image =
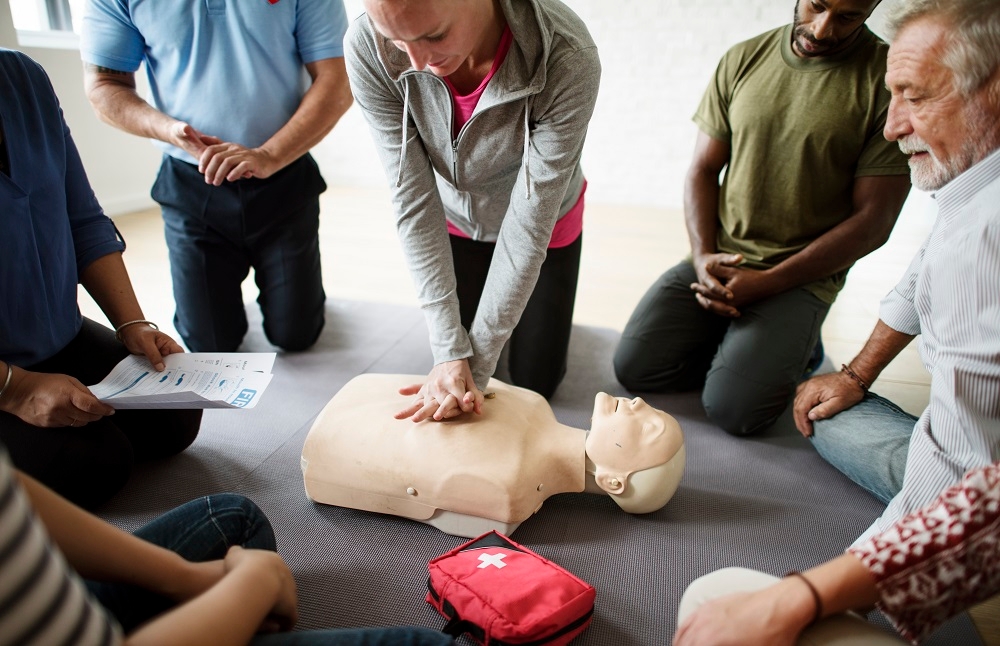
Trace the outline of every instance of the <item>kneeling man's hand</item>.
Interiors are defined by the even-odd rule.
[[[856,382],[842,372],[837,372],[818,376],[799,384],[793,406],[794,419],[797,429],[806,438],[813,436],[813,422],[830,418],[838,413],[855,405],[863,399],[865,393]]]

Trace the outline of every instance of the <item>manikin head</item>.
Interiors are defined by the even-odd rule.
[[[886,82],[892,96],[884,134],[889,141],[897,141],[902,151],[909,155],[912,185],[924,191],[937,190],[1000,147],[1000,4],[995,0],[912,0],[899,3],[889,17],[888,31],[895,35],[888,54]]]
[[[413,67],[418,70],[427,70],[440,77],[450,76],[470,60],[492,59],[496,52],[496,34],[504,25],[502,13],[494,0],[363,0],[366,12],[377,30],[408,56]]]
[[[833,55],[849,47],[856,39],[867,19],[881,0],[798,0],[794,11],[792,49],[797,56],[808,58]]]
[[[680,427],[673,417],[648,405],[640,398],[615,398],[603,392],[596,395],[591,429],[586,440],[588,470],[599,487],[610,495],[621,508],[630,513],[648,513],[663,507],[676,490],[684,469],[684,440]]]

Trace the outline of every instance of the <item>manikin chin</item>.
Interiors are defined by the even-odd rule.
[[[558,423],[545,399],[531,391],[491,380],[488,390],[496,396],[484,402],[482,416],[466,414],[447,422],[396,420],[392,415],[409,401],[396,394],[401,387],[420,382],[426,376],[365,374],[353,379],[336,394],[316,419],[306,439],[301,458],[306,494],[315,502],[401,516],[429,524],[447,533],[471,538],[492,529],[509,535],[552,495],[569,492],[588,492],[608,495],[628,513],[650,513],[663,507],[676,491],[684,469],[685,453],[682,431],[673,417],[646,404],[642,399],[617,398],[598,393],[589,432]]]

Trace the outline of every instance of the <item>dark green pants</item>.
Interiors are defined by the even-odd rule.
[[[670,392],[703,389],[702,401],[709,418],[729,433],[748,436],[771,426],[789,404],[820,334],[829,306],[803,288],[793,289],[741,308],[741,316],[733,320],[707,311],[698,304],[689,285],[697,280],[693,266],[686,260],[664,273],[644,295],[627,324],[614,357],[615,370],[619,380],[629,390],[644,392]]]

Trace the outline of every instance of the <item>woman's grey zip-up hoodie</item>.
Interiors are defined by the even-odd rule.
[[[583,176],[579,160],[599,88],[600,66],[597,49],[581,19],[558,0],[498,0],[514,37],[508,54],[483,93],[474,113],[457,136],[453,137],[454,110],[451,93],[442,78],[413,68],[406,54],[377,32],[365,14],[352,24],[345,39],[347,67],[355,99],[365,115],[392,189],[398,234],[426,317],[435,364],[467,357],[477,386],[484,389],[496,366],[500,351],[518,322],[536,282],[555,222],[575,204],[582,188]],[[461,323],[446,219],[473,239],[497,244],[476,318],[467,334]]]

